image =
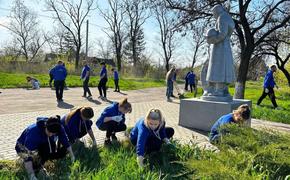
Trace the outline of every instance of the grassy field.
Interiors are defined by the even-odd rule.
[[[277,110],[273,109],[273,107],[269,98],[270,97],[266,97],[262,102],[260,107],[256,106],[257,101],[261,95],[262,93],[262,82],[256,82],[250,81],[248,82],[247,82],[245,94],[245,99],[253,100],[252,101],[252,117],[258,119],[266,120],[270,121],[279,122],[290,124],[290,88],[286,86],[282,86],[277,90],[276,88],[275,91],[276,99],[278,106],[282,107],[284,109],[282,110]],[[194,93],[190,93],[186,92],[185,94],[185,98],[192,98]],[[200,88],[199,87],[197,97],[200,97],[202,94],[202,89]],[[233,96],[234,92],[234,87],[230,87],[230,92]]]
[[[69,158],[62,160],[47,163],[46,167],[50,173],[50,179],[127,179],[155,179],[216,179],[220,180],[229,179],[256,179],[285,179],[290,177],[290,145],[289,136],[278,134],[274,132],[267,132],[259,131],[248,128],[242,128],[234,126],[229,126],[227,135],[222,136],[221,143],[217,145],[221,152],[214,152],[200,149],[193,144],[181,145],[175,141],[175,147],[163,146],[161,152],[145,156],[147,160],[145,169],[140,169],[137,164],[136,159],[135,150],[128,140],[121,143],[116,143],[108,147],[91,148],[85,147],[82,143],[73,147],[76,154],[77,161],[72,164]],[[0,179],[24,179],[26,176],[24,169],[18,164],[12,161],[0,161]],[[38,178],[45,179],[39,173]]]
[[[31,87],[31,85],[26,82],[26,76],[31,76],[39,80],[41,85],[41,87],[49,87],[49,76],[46,74],[16,74],[6,73],[0,72],[0,88],[16,88]],[[152,87],[158,87],[165,86],[165,81],[161,80],[156,80],[144,78],[121,78],[119,82],[120,89],[123,90],[130,90],[147,88]],[[82,81],[81,81],[79,76],[75,75],[69,75],[66,80],[66,82],[67,86],[72,87],[81,87],[82,85]],[[89,86],[91,87],[95,87],[97,86],[99,81],[99,77],[97,76],[92,76],[90,79]],[[109,78],[107,85],[109,87],[113,88],[114,86],[114,82],[112,78]]]

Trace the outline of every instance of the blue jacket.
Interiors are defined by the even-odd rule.
[[[55,67],[50,70],[50,74],[54,75],[53,76],[53,79],[56,81],[61,81],[65,80],[66,76],[67,76],[67,72],[66,68],[62,65],[56,65]]]
[[[119,123],[125,123],[125,116],[124,114],[120,112],[118,107],[119,103],[115,102],[113,104],[105,108],[98,119],[97,118],[96,125],[99,129],[100,127],[104,122],[104,118],[107,117],[118,116],[122,115],[123,118],[121,122]]]
[[[195,84],[195,74],[193,73],[189,73],[187,76],[188,80],[188,84]]]
[[[67,116],[68,115],[66,115],[61,118],[61,122],[64,127],[66,133],[68,137],[70,142],[75,142],[75,140],[80,138],[84,136],[84,135],[81,130],[82,130],[82,126],[84,128],[86,127],[87,132],[86,133],[90,130],[91,130],[92,122],[91,120],[82,120],[81,116],[80,111],[77,111],[71,118],[68,122],[67,126],[65,123],[65,120]]]
[[[269,70],[268,70],[267,74],[266,74],[264,79],[264,83],[263,87],[266,88],[270,88],[268,87],[274,88],[274,87],[276,84],[274,80],[273,73],[273,71]]]
[[[104,78],[107,78],[107,70],[104,66],[101,70],[100,75],[100,77],[104,75],[102,74],[105,74]]]
[[[119,78],[118,72],[116,71],[114,71],[114,80],[118,80]]]
[[[221,116],[215,123],[212,127],[210,133],[209,137],[210,141],[216,140],[219,136],[219,131],[220,127],[226,124],[232,123],[236,123],[235,122],[233,118],[233,114],[231,113],[229,113],[229,114]]]
[[[151,129],[146,127],[144,123],[144,118],[140,118],[132,130],[131,129],[130,136],[131,142],[134,144],[136,144],[136,151],[138,156],[144,156],[145,152],[145,147],[147,140],[147,139],[151,138],[156,137],[158,138]],[[156,132],[159,136],[160,140],[163,140],[165,138],[167,138],[164,126],[159,130],[159,134]]]
[[[61,132],[59,134],[49,137],[46,135],[45,130],[45,124],[48,118],[37,118],[37,123],[35,123],[29,126],[22,132],[21,136],[17,139],[17,143],[18,143],[24,146],[27,150],[32,151],[34,151],[38,149],[40,145],[42,145],[50,142],[47,141],[54,142],[57,137],[62,145],[67,148],[70,146],[67,136],[63,127],[62,128]]]
[[[82,70],[81,77],[81,79],[85,78],[86,75],[89,70],[90,73],[90,67],[87,65],[85,65]],[[88,78],[90,75],[89,73],[89,75]]]
[[[188,80],[188,75],[192,72],[189,71],[185,76],[185,80]]]

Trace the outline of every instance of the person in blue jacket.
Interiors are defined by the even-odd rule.
[[[270,68],[265,76],[263,86],[263,92],[260,98],[258,99],[257,104],[259,106],[265,97],[268,95],[275,109],[281,109],[281,107],[278,107],[275,97],[274,89],[275,85],[278,90],[278,86],[277,86],[273,76],[273,72],[274,74],[277,70],[277,69],[276,65],[271,65]]]
[[[81,138],[87,134],[91,137],[93,144],[93,146],[97,146],[95,138],[91,127],[93,123],[90,119],[94,117],[94,112],[92,108],[90,107],[81,107],[72,111],[66,115],[61,118],[61,122],[64,127],[65,130],[69,140],[71,144],[75,143],[77,140]]]
[[[184,87],[185,91],[188,91],[188,75],[190,74],[190,70],[185,76],[185,89]]]
[[[24,161],[24,165],[27,172],[31,180],[32,179],[36,179],[35,170],[38,170],[39,168],[43,168],[44,163],[48,160],[63,158],[67,154],[67,150],[71,156],[71,160],[74,161],[75,159],[72,149],[68,141],[67,136],[63,127],[61,124],[59,116],[53,116],[48,118],[42,117],[37,118],[37,122],[29,126],[23,131],[21,135],[17,140],[16,144],[15,149],[17,153]],[[58,139],[58,146],[56,143],[56,139]]]
[[[119,76],[117,70],[114,68],[111,69],[114,74],[114,78],[115,88],[114,92],[120,92],[119,85]]]
[[[58,101],[63,101],[63,97],[64,83],[67,75],[67,71],[65,67],[64,68],[63,63],[62,61],[58,61],[57,65],[53,68],[50,71],[50,72],[52,75],[54,80],[54,84],[56,93],[56,97]]]
[[[111,144],[111,142],[110,137],[113,141],[117,140],[116,133],[121,131],[125,131],[127,127],[126,128],[125,119],[125,115],[126,113],[130,113],[132,110],[131,102],[130,104],[127,99],[128,98],[124,98],[123,100],[119,102],[115,102],[111,105],[105,108],[96,122],[96,126],[102,131],[106,131],[106,136],[104,144],[107,145]]]
[[[101,95],[98,97],[104,100],[108,99],[106,97],[106,84],[108,80],[107,77],[107,71],[105,62],[102,62],[101,65],[102,68],[100,74],[100,80],[98,86],[99,94]]]
[[[196,87],[195,82],[195,75],[192,69],[188,75],[187,74],[188,82],[189,86],[190,84],[190,89],[191,93],[192,93],[194,88],[194,91]]]
[[[169,127],[165,127],[165,122],[161,112],[159,109],[153,108],[154,109],[150,109],[145,117],[138,120],[138,121],[130,133],[130,139],[133,145],[136,146],[137,160],[139,166],[142,167],[144,166],[144,157],[145,153],[150,154],[150,153],[155,151],[159,151],[161,148],[162,143],[165,142],[166,144],[170,144],[169,138],[170,139],[174,134],[174,129]]]
[[[209,137],[210,142],[214,143],[219,141],[220,137],[223,133],[222,131],[221,133],[221,127],[227,124],[234,123],[242,124],[249,120],[251,115],[251,111],[248,105],[246,104],[242,104],[244,105],[240,105],[237,110],[234,110],[233,113],[230,113],[222,116],[216,121],[212,127],[210,132]]]
[[[84,92],[82,97],[86,97],[86,96],[88,92],[88,97],[89,99],[92,95],[90,90],[89,87],[90,72],[91,70],[89,66],[85,60],[84,62],[84,66],[81,73],[81,79],[83,82],[83,88]]]

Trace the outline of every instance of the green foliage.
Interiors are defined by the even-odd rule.
[[[0,88],[24,88],[31,87],[31,85],[26,82],[26,76],[31,76],[39,80],[40,82],[40,86],[43,87],[48,87],[49,85],[49,75],[47,74],[18,74],[4,73],[0,72]],[[119,81],[119,85],[121,90],[130,90],[146,88],[153,87],[160,87],[165,85],[165,84],[164,80],[155,80],[147,78],[121,78]],[[74,75],[69,75],[66,80],[66,82],[67,86],[72,87],[81,87],[82,85],[82,81],[80,80],[80,76]],[[92,87],[96,87],[97,86],[99,81],[99,77],[97,76],[92,76],[90,79],[90,83],[88,84]],[[113,88],[114,86],[114,82],[112,78],[109,78],[107,85],[108,87]]]
[[[116,141],[113,145],[98,148],[92,147],[86,147],[83,143],[79,143],[73,146],[77,161],[71,163],[69,158],[45,163],[51,179],[145,179],[228,179],[283,179],[290,175],[290,146],[289,135],[278,134],[277,132],[269,131],[260,131],[245,127],[238,127],[236,124],[223,127],[227,129],[227,134],[222,135],[221,141],[217,146],[220,151],[216,152],[201,149],[192,143],[182,145],[176,141],[172,142],[175,146],[163,145],[161,151],[144,156],[146,159],[144,168],[139,168],[136,159],[135,149],[131,144],[129,140],[125,140],[120,143]],[[0,161],[0,179],[24,179],[26,175],[20,164],[12,161]],[[42,179],[40,174],[36,175]]]

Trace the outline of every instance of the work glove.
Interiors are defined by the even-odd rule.
[[[144,157],[142,156],[138,156],[137,158],[137,162],[140,168],[141,166],[141,168],[144,167]]]
[[[265,88],[265,93],[269,93],[269,89],[267,88]]]
[[[121,122],[123,118],[121,114],[120,116],[115,116],[111,117],[112,120],[116,122]]]

